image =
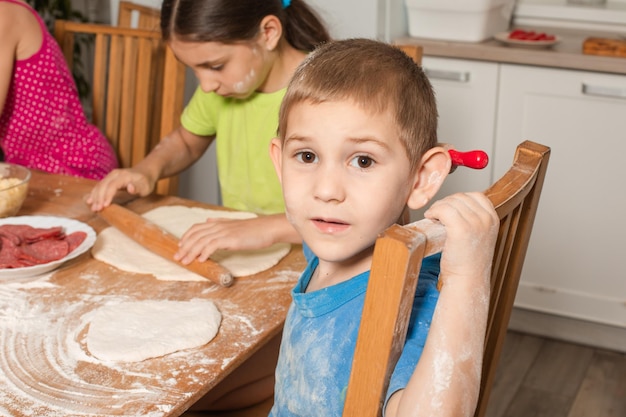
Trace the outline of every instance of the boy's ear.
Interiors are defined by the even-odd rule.
[[[271,15],[266,15],[262,20],[260,24],[259,31],[259,35],[265,46],[269,50],[274,50],[277,46],[282,36],[283,27],[280,21],[277,16]]]
[[[282,184],[282,169],[281,171],[282,164],[282,141],[278,138],[273,138],[270,143],[270,156],[277,174],[279,180]]]
[[[440,188],[451,169],[451,158],[448,152],[445,148],[437,146],[428,150],[422,157],[421,163],[414,176],[413,187],[407,202],[408,207],[413,210],[418,209],[424,206],[433,198]]]

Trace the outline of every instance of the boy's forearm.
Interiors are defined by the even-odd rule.
[[[422,356],[405,390],[397,393],[387,408],[385,417],[406,416],[471,417],[474,413],[478,396],[484,346],[484,340],[489,304],[489,281],[487,276],[466,283],[448,282],[442,289]]]

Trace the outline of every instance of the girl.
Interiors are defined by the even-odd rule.
[[[269,156],[269,144],[277,133],[279,108],[287,86],[296,68],[317,45],[331,38],[320,20],[303,0],[164,0],[161,9],[161,27],[163,36],[179,60],[193,70],[199,82],[198,88],[183,112],[181,126],[166,136],[143,161],[131,168],[115,170],[94,187],[87,200],[92,210],[97,211],[110,204],[117,190],[124,189],[130,193],[145,196],[152,192],[158,179],[179,173],[197,161],[208,148],[212,141],[216,139],[217,161],[223,205],[231,208],[263,214],[257,218],[245,220],[212,220],[192,226],[181,238],[177,260],[187,264],[196,258],[204,262],[216,249],[252,249],[266,247],[278,241],[300,243],[301,239],[285,217],[281,187]],[[280,335],[278,335],[194,405],[193,409],[235,409],[263,401],[272,395]]]
[[[102,179],[108,172],[117,167],[117,161],[114,151],[107,140],[98,129],[87,121],[82,108],[74,81],[59,47],[36,11],[22,0],[0,0],[0,90],[0,145],[4,154],[5,161],[48,172],[97,179]]]
[[[200,84],[183,113],[180,127],[166,136],[144,160],[132,168],[113,171],[93,189],[86,201],[95,212],[110,204],[117,190],[125,189],[132,194],[144,196],[152,192],[158,179],[179,173],[199,159],[215,138],[217,142],[217,163],[223,204],[230,208],[264,214],[258,218],[246,220],[211,220],[194,226],[182,236],[176,259],[186,264],[195,259],[205,261],[216,249],[252,249],[266,247],[278,241],[300,243],[300,238],[286,219],[280,185],[269,157],[269,143],[276,134],[279,107],[289,81],[298,64],[319,44],[329,40],[329,35],[321,21],[303,0],[164,0],[161,11],[161,27],[164,38],[178,58],[193,70]]]

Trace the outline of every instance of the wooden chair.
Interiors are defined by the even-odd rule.
[[[117,26],[127,28],[135,27],[141,29],[160,31],[160,10],[158,9],[123,0],[119,2]],[[133,26],[133,16],[137,14],[137,24]]]
[[[392,225],[377,239],[350,379],[343,417],[377,417],[382,415],[382,407],[390,376],[401,352],[404,342],[421,263],[424,257],[441,251],[445,238],[444,228],[425,219],[404,226]],[[518,146],[511,168],[485,192],[493,204],[500,219],[500,224],[492,268],[490,305],[486,332],[481,384],[475,417],[484,417],[486,410],[519,281],[546,172],[550,154],[550,148],[526,140]],[[241,417],[257,417],[268,413],[273,401],[269,400],[257,406],[235,412],[185,413],[184,416]]]
[[[418,64],[421,65],[423,54],[423,47],[415,44],[399,44],[395,46],[403,51],[410,57]]]
[[[76,42],[80,42],[90,50],[88,61],[92,70],[90,74],[92,90],[92,121],[108,138],[116,150],[122,167],[131,167],[140,161],[165,135],[177,128],[183,107],[185,68],[161,39],[161,35],[158,31],[117,27],[57,20],[55,24],[55,37],[62,49],[69,66],[73,67],[73,52]],[[163,194],[177,194],[177,177],[162,179],[157,186],[157,192]]]
[[[376,242],[372,266],[344,411],[344,416],[361,417],[381,415],[381,409],[389,378],[403,346],[413,299],[422,258],[441,250],[445,237],[444,229],[425,219],[405,226],[394,225],[385,231]],[[484,416],[515,297],[549,159],[550,148],[527,141],[518,146],[512,167],[485,192],[494,205],[500,218],[500,225],[492,269],[490,305],[486,332],[482,374],[476,417]]]

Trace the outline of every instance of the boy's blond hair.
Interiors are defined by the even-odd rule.
[[[349,39],[326,43],[312,52],[296,71],[289,85],[281,106],[279,118],[279,132],[282,141],[287,128],[287,116],[294,105],[303,102],[314,104],[337,101],[350,100],[366,110],[376,114],[390,111],[397,123],[401,141],[404,145],[412,168],[416,168],[424,152],[437,144],[437,114],[435,98],[431,85],[423,71],[412,59],[399,49],[388,44],[368,39]]]

